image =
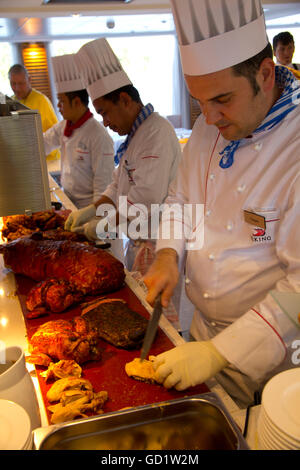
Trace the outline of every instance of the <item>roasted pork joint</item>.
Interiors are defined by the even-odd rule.
[[[97,294],[109,292],[119,289],[123,284],[125,276],[123,264],[107,252],[101,250],[91,246],[69,241],[35,240],[28,238],[21,238],[0,246],[0,253],[3,253],[5,265],[11,269],[14,273],[22,274],[37,281],[40,281],[53,278],[68,281],[73,289],[83,294]]]
[[[35,318],[49,312],[62,312],[74,304],[81,301],[86,294],[93,295],[112,292],[121,288],[125,278],[124,265],[110,254],[93,246],[71,241],[37,240],[25,237],[0,246],[0,251],[3,255],[5,265],[15,273],[24,275],[40,283],[33,287],[28,296],[26,304],[27,308],[32,314],[28,314],[28,318]]]

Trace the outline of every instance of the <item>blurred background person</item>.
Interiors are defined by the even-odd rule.
[[[52,104],[48,97],[39,91],[32,88],[29,74],[26,68],[21,64],[15,64],[9,69],[8,74],[10,85],[14,93],[13,99],[17,100],[22,104],[31,109],[36,110],[40,113],[43,133],[46,131],[59,121]],[[47,161],[56,160],[60,158],[60,151],[55,150],[47,155]]]
[[[102,193],[111,182],[114,168],[114,147],[112,139],[103,125],[94,118],[88,107],[89,97],[75,63],[73,53],[52,58],[56,90],[58,94],[58,108],[64,120],[57,123],[44,133],[44,140],[46,153],[58,147],[61,151],[61,185],[67,195],[75,205],[79,209],[97,201]]]
[[[300,78],[300,64],[293,63],[293,57],[295,50],[295,44],[293,35],[290,32],[286,31],[278,34],[273,38],[273,53],[276,60],[276,64],[285,66],[289,68],[294,74],[298,78]]]

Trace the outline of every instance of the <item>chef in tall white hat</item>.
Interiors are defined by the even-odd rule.
[[[61,150],[61,184],[65,192],[76,207],[80,208],[92,203],[98,199],[101,193],[111,181],[114,168],[114,148],[112,139],[102,124],[95,119],[89,109],[89,97],[75,62],[73,54],[53,57],[52,62],[54,71],[55,85],[58,97],[58,108],[64,119],[44,133],[45,152],[58,148]]]
[[[113,181],[103,192],[98,201],[78,211],[72,212],[66,222],[65,228],[74,231],[83,231],[90,238],[110,236],[104,232],[96,234],[96,229],[99,219],[95,219],[97,207],[99,212],[105,204],[116,210],[114,227],[107,231],[115,233],[120,226],[119,222],[120,212],[120,201],[122,201],[122,214],[125,218],[127,229],[127,218],[131,220],[128,214],[124,214],[124,208],[128,207],[128,212],[134,212],[138,205],[143,205],[145,225],[148,227],[152,204],[161,204],[166,197],[169,184],[174,178],[181,155],[181,150],[174,129],[170,123],[156,112],[151,104],[144,105],[137,90],[132,84],[106,39],[101,38],[84,45],[76,55],[76,62],[83,78],[87,90],[97,112],[102,116],[104,125],[126,138],[118,150],[115,159],[116,168],[113,177]],[[131,269],[137,254],[145,253],[147,259],[151,259],[154,249],[154,244],[149,241],[149,234],[144,232],[143,236],[136,234],[137,242],[128,234],[130,240],[125,260],[127,268]],[[143,267],[135,265],[134,270],[139,270]]]
[[[183,239],[158,240],[155,260],[144,279],[148,289],[148,301],[152,304],[158,293],[162,292],[162,304],[166,306],[178,278],[177,260],[186,255],[186,291],[195,308],[190,331],[193,340],[157,356],[154,360],[157,380],[167,387],[174,387],[180,390],[216,378],[242,408],[253,401],[254,392],[260,391],[266,381],[280,370],[295,367],[295,340],[300,338],[299,329],[276,301],[278,293],[300,293],[299,211],[300,205],[300,165],[299,152],[300,134],[299,84],[285,67],[275,67],[272,57],[272,49],[267,39],[262,6],[259,0],[171,0],[185,78],[190,94],[199,102],[202,112],[195,124],[175,180],[171,185],[166,203],[202,204],[204,240],[195,250]],[[192,233],[198,228],[192,226]]]

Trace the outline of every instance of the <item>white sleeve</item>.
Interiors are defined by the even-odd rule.
[[[156,243],[156,251],[166,248],[172,248],[177,252],[179,259],[182,259],[186,248],[186,241],[191,225],[191,221],[186,221],[182,214],[184,214],[184,206],[189,203],[188,197],[189,191],[189,171],[187,154],[189,144],[187,143],[184,149],[182,158],[177,171],[175,179],[170,184],[168,191],[168,195],[165,201],[166,209],[162,215],[160,227],[160,235]],[[165,236],[168,232],[170,226],[172,226],[172,220],[176,220],[175,219],[181,223],[181,237],[175,236],[174,232],[171,232],[169,237]],[[169,211],[169,207],[174,207],[174,212]]]
[[[52,151],[61,147],[61,141],[63,130],[65,125],[65,121],[61,121],[55,124],[45,132],[43,134],[45,150],[45,154],[47,155]]]
[[[127,195],[128,207],[134,210],[136,204],[143,204],[147,210],[144,216],[151,215],[151,205],[157,205],[163,203],[167,197],[169,184],[174,179],[181,156],[181,150],[175,132],[167,126],[158,127],[153,125],[148,132],[139,135],[139,146],[136,150],[135,168],[133,174],[134,184],[130,185],[129,191]]]
[[[117,199],[118,185],[120,177],[121,168],[120,164],[117,168],[115,168],[112,174],[112,181],[103,192],[102,194],[106,196],[111,199],[114,203],[117,208],[118,203]]]
[[[114,169],[114,148],[113,141],[104,128],[102,133],[98,131],[93,142],[91,152],[91,158],[93,170],[93,200],[96,201],[98,200],[112,180],[112,176]]]

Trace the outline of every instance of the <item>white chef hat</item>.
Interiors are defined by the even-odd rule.
[[[219,71],[242,62],[262,51],[268,45],[263,9],[260,0],[170,0],[177,32],[183,70],[186,75],[202,75]]]
[[[105,38],[100,38],[85,44],[85,45],[80,48],[76,55],[76,62],[79,69],[89,95],[92,101],[126,85],[132,84],[126,73],[124,71],[118,59],[109,44]]]
[[[52,62],[54,71],[55,85],[57,93],[63,93],[81,90],[85,88],[84,83],[81,77],[78,69],[74,60],[74,54],[65,54],[67,55],[57,56],[52,58]]]

